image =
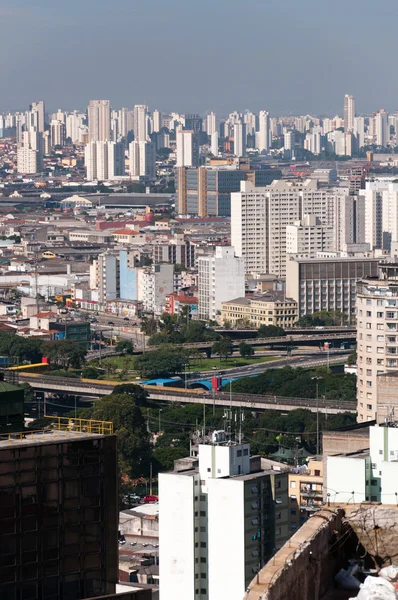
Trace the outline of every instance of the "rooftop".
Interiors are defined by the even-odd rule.
[[[91,439],[113,434],[113,423],[109,422],[81,419],[70,419],[63,417],[57,417],[56,420],[50,423],[48,428],[36,431],[32,430],[26,430],[22,432],[0,434],[0,449],[8,448],[11,446],[27,446],[47,444],[52,444],[61,441],[70,441],[78,439]]]

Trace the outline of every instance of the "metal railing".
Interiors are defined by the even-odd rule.
[[[103,421],[84,419],[76,419],[64,417],[46,417],[53,420],[46,429],[38,430],[26,430],[22,432],[13,432],[0,434],[0,442],[36,441],[38,440],[42,441],[56,438],[59,432],[66,432],[72,434],[78,434],[82,433],[87,434],[108,435],[112,435],[114,431],[113,423]]]

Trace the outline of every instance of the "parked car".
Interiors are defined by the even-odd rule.
[[[148,495],[144,497],[144,502],[149,503],[153,502],[157,502],[158,501],[158,497],[153,495]]]

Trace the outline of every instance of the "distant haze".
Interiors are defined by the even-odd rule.
[[[257,111],[265,108],[273,114],[343,114],[343,95],[347,92],[356,96],[357,113],[366,113],[383,108],[391,112],[398,108],[398,80],[396,73],[398,0],[385,0],[379,4],[365,0],[204,0],[69,0],[65,2],[50,0],[0,0],[0,34],[0,111],[25,109],[31,101],[45,99],[47,110],[85,108],[90,99],[109,99],[115,108],[143,103],[163,111],[196,112],[216,111],[219,116],[235,109]]]

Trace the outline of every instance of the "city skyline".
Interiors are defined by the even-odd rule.
[[[342,111],[341,99],[347,92],[356,97],[358,115],[383,108],[391,112],[396,109],[397,85],[388,74],[392,70],[394,53],[392,29],[394,20],[385,17],[396,12],[395,4],[388,0],[382,15],[372,15],[372,32],[383,26],[383,36],[374,38],[371,49],[365,36],[359,34],[368,27],[367,1],[352,0],[348,5],[339,0],[333,4],[333,15],[313,0],[307,0],[305,5],[290,0],[280,3],[251,0],[245,3],[243,18],[237,18],[243,7],[234,0],[212,4],[207,0],[202,3],[200,11],[195,12],[181,0],[171,0],[166,8],[157,0],[140,4],[119,0],[110,7],[103,1],[88,0],[82,5],[73,0],[67,5],[54,6],[47,0],[39,0],[34,8],[24,0],[18,0],[0,9],[4,27],[0,48],[6,57],[12,47],[13,61],[2,61],[0,76],[4,82],[0,110],[21,110],[32,97],[44,98],[49,109],[85,107],[92,98],[110,98],[114,106],[145,104],[163,109],[204,113],[213,110],[224,115],[235,106],[250,107],[254,112],[266,108],[273,114],[331,114]],[[339,21],[333,17],[341,12],[344,16],[344,30],[353,32],[339,45]],[[35,25],[40,26],[45,34],[38,40]],[[239,37],[231,35],[239,23]]]

